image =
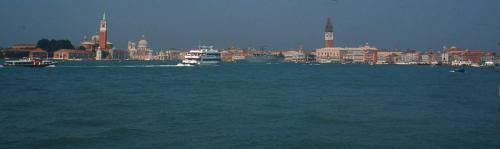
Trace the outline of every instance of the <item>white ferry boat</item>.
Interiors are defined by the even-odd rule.
[[[54,66],[58,63],[49,60],[33,59],[21,59],[17,60],[11,60],[5,61],[3,66],[6,67],[41,67]]]
[[[213,46],[200,46],[199,49],[190,50],[188,54],[184,57],[184,59],[181,64],[184,65],[216,65],[220,63],[221,61],[221,55],[219,51],[214,49],[213,50]]]

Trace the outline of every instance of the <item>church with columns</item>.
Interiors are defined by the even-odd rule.
[[[135,42],[131,41],[128,42],[128,47],[129,59],[134,60],[152,60],[153,56],[152,57],[153,52],[148,46],[148,41],[146,40],[144,35],[143,34],[137,45]]]

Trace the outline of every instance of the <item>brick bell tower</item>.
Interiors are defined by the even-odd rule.
[[[100,19],[99,36],[99,47],[105,51],[109,50],[108,49],[107,44],[107,26],[106,17],[106,13],[104,13],[101,20]]]
[[[334,41],[333,26],[329,17],[327,20],[327,23],[325,29],[325,48],[329,48],[334,47]]]

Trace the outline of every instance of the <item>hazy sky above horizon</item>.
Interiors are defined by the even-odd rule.
[[[327,17],[331,17],[334,25],[336,46],[347,47],[358,46],[367,42],[379,48],[419,49],[436,48],[453,45],[465,48],[497,50],[500,39],[500,1],[496,0],[337,0],[173,0],[1,0],[0,5],[0,29],[0,47],[7,47],[14,43],[33,43],[42,38],[69,39],[76,47],[85,35],[90,36],[97,31],[99,19],[104,11],[108,14],[109,40],[119,49],[125,49],[129,40],[138,41],[143,33],[152,48],[192,48],[201,43],[213,44],[217,47],[230,47],[233,42],[240,48],[265,46],[275,49],[288,49],[297,48],[302,44],[307,50],[323,47],[324,29]]]

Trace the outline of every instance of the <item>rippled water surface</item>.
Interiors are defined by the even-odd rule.
[[[53,68],[0,68],[0,148],[192,148],[385,148],[500,148],[500,123],[498,85],[500,81],[500,74],[488,69],[468,69],[467,73],[450,73],[451,67],[412,66],[325,65],[233,63],[212,67],[176,67],[174,63],[162,62],[64,62]]]

